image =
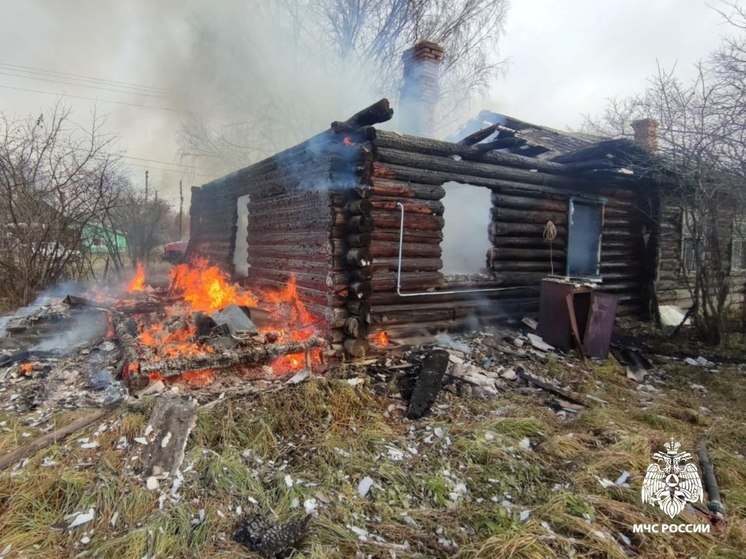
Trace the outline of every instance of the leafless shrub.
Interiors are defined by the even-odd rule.
[[[0,114],[0,271],[0,296],[12,303],[28,303],[42,288],[66,278],[80,278],[88,273],[85,240],[87,228],[101,222],[101,218],[116,202],[123,179],[117,170],[116,159],[111,153],[112,139],[102,133],[102,119],[94,114],[90,127],[82,128],[71,122],[69,110],[59,104],[35,118],[14,119]]]

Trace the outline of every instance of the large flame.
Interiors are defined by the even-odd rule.
[[[296,279],[292,276],[282,289],[275,291],[264,291],[256,295],[231,282],[227,274],[203,260],[198,260],[189,264],[181,264],[171,269],[171,293],[182,298],[191,312],[212,312],[233,304],[255,307],[260,305],[271,312],[274,325],[262,327],[260,331],[273,335],[277,343],[304,340],[314,335],[316,319],[307,309],[299,297]],[[197,341],[194,324],[183,316],[175,314],[166,321],[143,325],[139,337],[139,342],[148,348],[152,360],[164,359],[181,355],[190,356],[212,352],[212,348]],[[274,371],[281,374],[299,370],[307,364],[316,365],[321,363],[321,349],[317,348],[310,351],[307,357],[305,353],[290,354],[274,360],[271,364]],[[207,380],[211,375],[195,375],[194,379]]]
[[[128,285],[128,292],[131,293],[140,292],[144,291],[145,285],[145,273],[144,268],[142,263],[137,263],[137,269],[136,274],[130,281]]]
[[[189,303],[194,311],[210,312],[221,309],[232,303],[240,305],[257,306],[258,300],[249,292],[241,291],[238,285],[230,283],[227,275],[216,267],[210,265],[204,260],[198,260],[190,264],[182,264],[175,267],[171,270],[171,288],[177,294],[182,296],[185,301]]]

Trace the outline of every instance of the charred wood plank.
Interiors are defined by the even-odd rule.
[[[166,377],[177,375],[187,371],[196,371],[225,368],[257,363],[265,363],[281,356],[293,353],[299,353],[309,349],[326,345],[326,341],[320,338],[313,337],[302,341],[290,342],[282,344],[263,344],[239,350],[226,351],[216,354],[207,354],[172,358],[140,364],[140,374],[158,373]]]
[[[465,146],[471,146],[478,143],[487,138],[498,130],[500,124],[492,124],[469,135],[465,137],[458,142],[458,145]]]
[[[584,407],[589,407],[588,403],[576,396],[559,389],[525,372],[523,368],[519,366],[515,371],[518,377],[526,382],[553,394],[570,403]]]
[[[429,353],[422,364],[421,371],[419,375],[410,399],[406,414],[407,418],[412,419],[416,419],[420,418],[429,410],[443,386],[443,378],[449,363],[449,355],[447,351],[436,349]]]

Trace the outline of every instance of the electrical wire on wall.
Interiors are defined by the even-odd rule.
[[[554,275],[553,258],[553,241],[556,239],[557,233],[556,227],[552,221],[548,221],[545,226],[543,232],[543,238],[549,243],[550,255],[550,264],[551,274]]]

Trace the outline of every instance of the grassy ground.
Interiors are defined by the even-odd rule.
[[[202,408],[182,466],[183,482],[179,488],[148,491],[139,473],[143,446],[133,440],[143,435],[153,401],[121,408],[115,416],[62,444],[41,451],[23,466],[0,475],[0,549],[11,544],[8,557],[227,558],[251,556],[229,538],[239,512],[272,513],[285,522],[315,508],[312,533],[297,558],[399,557],[516,558],[743,558],[746,544],[746,376],[731,365],[715,373],[679,364],[666,365],[655,384],[662,392],[642,392],[615,363],[568,366],[551,358],[538,373],[561,378],[581,394],[592,394],[609,402],[582,412],[576,419],[565,422],[535,397],[511,390],[492,401],[468,400],[444,391],[430,416],[412,423],[402,418],[402,402],[392,381],[379,383],[351,366],[280,392],[257,397],[229,397]],[[711,454],[728,512],[728,521],[711,534],[632,534],[631,524],[668,521],[656,508],[640,503],[640,485],[652,455],[672,435],[693,453],[695,440],[705,433],[711,438]],[[24,418],[0,417],[0,451],[7,451],[37,435],[47,423],[32,429]],[[66,515],[88,511],[95,508],[95,520],[71,530],[54,530]],[[616,480],[624,470],[631,473],[630,487],[603,487],[598,478]],[[708,522],[704,514],[686,511],[677,522]],[[358,484],[367,476],[375,482],[366,498],[358,495]],[[361,373],[366,382],[354,386],[341,377]],[[97,449],[81,448],[81,437],[101,443]],[[60,425],[83,412],[55,418]]]

